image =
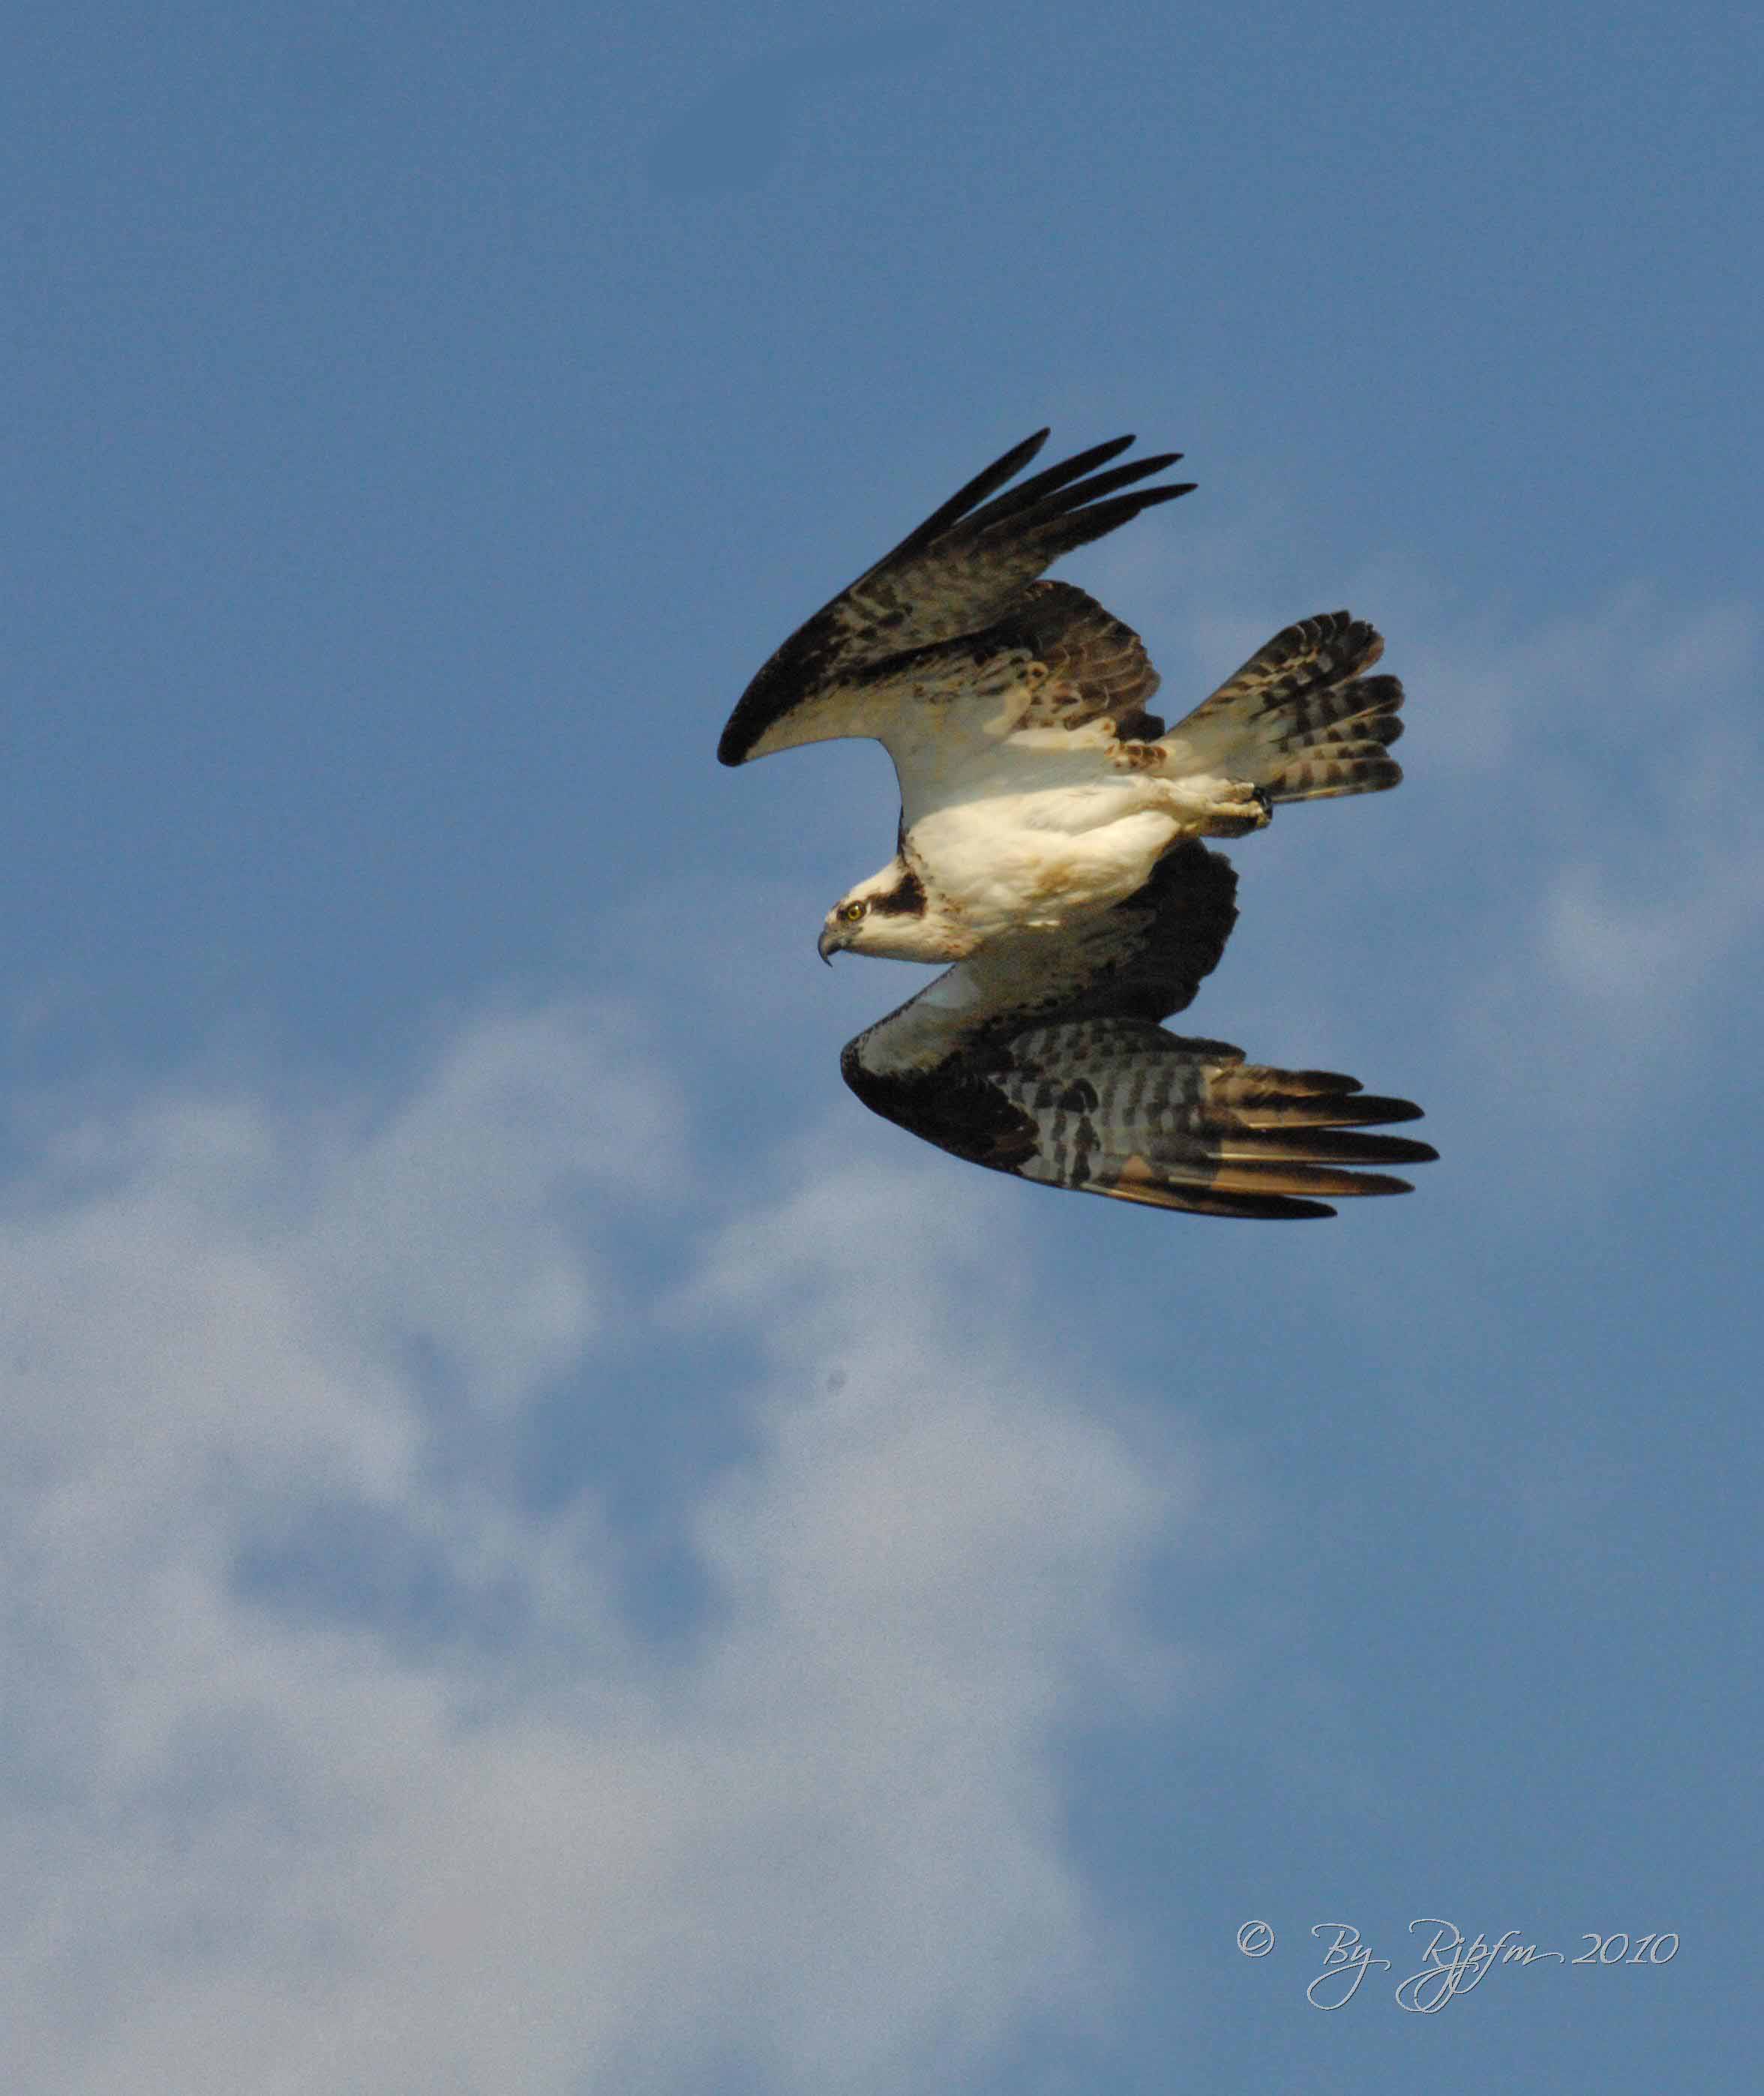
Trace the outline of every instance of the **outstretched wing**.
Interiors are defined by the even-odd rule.
[[[1247,1063],[1241,1050],[1224,1043],[1183,1039],[1142,1021],[1103,1020],[1036,1029],[1015,1037],[989,1081],[997,1096],[1020,1116],[1022,1134],[1015,1159],[984,1159],[1041,1183],[1194,1212],[1266,1220],[1332,1216],[1332,1199],[1412,1191],[1408,1181],[1366,1168],[1430,1161],[1437,1153],[1424,1142],[1361,1131],[1368,1126],[1416,1119],[1421,1110],[1405,1100],[1366,1095],[1355,1078],[1323,1071],[1292,1072]]]
[[[1109,466],[1135,439],[1129,434],[1095,447],[998,493],[1041,449],[1050,433],[1044,429],[994,461],[797,631],[761,670],[735,709],[719,741],[718,758],[730,765],[801,744],[845,736],[884,736],[902,703],[912,703],[911,686],[967,672],[976,652],[964,644],[1025,610],[1028,586],[1061,556],[1114,530],[1146,508],[1190,491],[1193,483],[1133,487],[1178,460],[1173,452]],[[982,656],[1021,642],[1001,634],[977,652]]]
[[[1367,1095],[1351,1076],[1251,1064],[1230,1045],[1171,1035],[1155,1021],[1185,1006],[1219,958],[1234,920],[1234,875],[1219,855],[1193,844],[1167,854],[1138,896],[1076,928],[993,942],[849,1045],[841,1059],[847,1083],[874,1111],[963,1159],[1045,1184],[1194,1212],[1268,1219],[1331,1216],[1334,1198],[1410,1191],[1408,1182],[1375,1168],[1428,1161],[1437,1155],[1426,1143],[1363,1131],[1420,1116],[1407,1100]]]

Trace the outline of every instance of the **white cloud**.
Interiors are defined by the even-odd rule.
[[[698,2089],[729,2066],[783,2092],[958,2082],[1037,2015],[1104,2005],[1118,1949],[1063,1838],[1056,1749],[1088,1702],[1165,1692],[1172,1657],[1142,1644],[1127,1592],[1154,1552],[1197,1533],[1190,1457],[1107,1424],[1108,1395],[1025,1344],[998,1278],[1014,1269],[1002,1186],[849,1118],[731,1179],[714,1147],[718,1110],[681,1096],[696,1045],[664,1063],[629,1013],[510,1005],[454,1029],[419,1081],[378,1103],[209,1081],[94,1107],[38,1103],[41,1155],[0,1213],[7,1401],[0,1419],[6,1671],[0,2002],[20,2096],[152,2085],[189,2091]],[[1507,644],[1461,631],[1403,646],[1425,791],[1380,804],[1378,861],[1396,886],[1427,877],[1400,998],[1358,993],[1392,977],[1358,914],[1373,871],[1329,840],[1353,808],[1277,832],[1264,851],[1286,898],[1265,965],[1210,990],[1196,1022],[1239,1031],[1254,1052],[1336,1059],[1400,1089],[1415,1059],[1381,1029],[1431,995],[1430,1107],[1480,1100],[1490,1196],[1511,1207],[1515,1168],[1570,1184],[1542,1129],[1609,1127],[1662,1053],[1692,1054],[1764,911],[1749,622],[1736,611],[1672,615],[1639,594]],[[645,1638],[628,1618],[629,1542],[592,1483],[542,1515],[515,1492],[510,1445],[548,1394],[615,1414],[644,1401],[605,1368],[615,1343],[666,1351],[670,1328],[753,1369],[740,1459],[664,1515],[705,1597],[689,1635]],[[801,910],[743,910],[718,889],[720,975],[681,946],[678,990],[717,1007],[718,1061],[762,1055],[775,1090],[800,1047],[747,986]],[[1228,668],[1268,624],[1207,590],[1187,640]],[[633,945],[696,919],[673,891],[627,913]],[[652,1281],[623,1242],[662,1216],[675,1264]],[[786,999],[888,1002],[812,971],[779,985]],[[439,1628],[407,1599],[412,1565],[446,1598]]]
[[[998,1235],[984,1191],[932,1200],[921,1169],[787,1165],[784,1194],[729,1222],[664,1287],[673,1311],[764,1361],[747,1402],[751,1453],[675,1513],[709,1585],[705,1621],[675,1646],[640,1639],[619,1609],[620,1543],[591,1489],[542,1517],[459,1457],[564,1377],[591,1407],[631,1401],[594,1380],[596,1336],[655,1307],[615,1240],[650,1200],[685,1187],[682,1105],[628,1021],[565,1007],[500,1012],[463,1028],[389,1108],[186,1089],[57,1124],[0,1225],[10,1392],[2,1419],[7,1718],[0,2011],[19,2096],[142,2086],[238,2096],[322,2087],[419,2092],[699,2088],[735,2063],[781,2090],[876,2089],[957,2078],[1040,2009],[1104,1998],[1109,1936],[1063,1844],[1054,1750],[1086,1699],[1158,1684],[1123,1590],[1182,1511],[1181,1465],[1133,1448],[1059,1393],[1057,1370],[969,1307]],[[495,1593],[500,1638],[419,1635],[392,1588],[326,1606],[243,1569],[322,1508],[356,1509],[383,1546],[426,1550],[461,1601]]]
[[[1500,769],[1478,766],[1467,799],[1487,814],[1464,858],[1478,878],[1467,901],[1472,962],[1465,971],[1457,1031],[1512,1104],[1530,1097],[1559,1129],[1590,1132],[1626,1120],[1647,1098],[1661,1058],[1693,1059],[1715,1046],[1734,982],[1752,980],[1764,920],[1764,832],[1758,814],[1764,764],[1755,718],[1757,650],[1753,622],[1735,606],[1672,614],[1634,590],[1587,618],[1563,621],[1495,657],[1487,673],[1509,696]],[[1451,675],[1440,675],[1438,692],[1448,713],[1463,695]]]
[[[1430,1037],[1465,1051],[1444,1083],[1416,1084],[1427,1103],[1474,1094],[1527,1154],[1540,1154],[1525,1120],[1583,1144],[1634,1118],[1662,1058],[1705,1055],[1721,1041],[1736,983],[1755,980],[1764,921],[1764,754],[1758,724],[1759,622],[1749,605],[1674,601],[1641,583],[1524,631],[1386,554],[1364,563],[1339,596],[1379,622],[1408,695],[1402,756],[1410,782],[1387,801],[1293,812],[1241,855],[1247,913],[1238,945],[1262,937],[1275,964],[1242,985],[1228,964],[1216,990],[1264,1025],[1290,1020],[1299,1037],[1334,1028],[1373,998],[1384,1013],[1426,1009]],[[1273,556],[1251,557],[1248,524],[1182,537],[1177,557],[1144,535],[1113,557],[1116,586],[1169,607],[1150,630],[1173,714],[1293,614],[1323,601],[1285,566],[1284,601],[1265,587]],[[1280,551],[1281,518],[1265,509],[1252,534]],[[1290,926],[1283,945],[1271,909]]]

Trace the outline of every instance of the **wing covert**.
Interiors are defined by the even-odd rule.
[[[1113,531],[1146,508],[1191,491],[1193,483],[1134,486],[1177,462],[1178,452],[1110,465],[1135,439],[1129,434],[1094,447],[998,493],[1046,442],[1045,429],[995,461],[803,625],[764,665],[733,710],[718,745],[719,760],[731,766],[799,743],[875,732],[886,706],[886,680],[872,674],[897,657],[987,631],[1018,608],[1028,586],[1062,556]]]

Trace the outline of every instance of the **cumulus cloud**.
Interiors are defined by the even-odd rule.
[[[854,1027],[887,1002],[875,983],[802,975],[804,900],[700,912],[664,895],[622,934],[662,1004],[712,1001],[718,1077],[763,1059],[779,1144],[719,1137],[703,1049],[603,1004],[506,1002],[451,1028],[409,1079],[369,1095],[264,1079],[37,1101],[18,1120],[32,1155],[0,1203],[5,1668],[0,2006],[20,2096],[148,2086],[244,2096],[281,2090],[879,2089],[970,2080],[1045,2015],[1099,2011],[1122,1948],[1063,1836],[1059,1749],[1089,1709],[1167,1693],[1172,1655],[1145,1642],[1132,1591],[1172,1538],[1207,1547],[1193,1456],[1148,1435],[1012,1314],[1010,1190],[850,1116],[805,1135],[797,1099],[837,1077],[792,999],[850,998]],[[1407,1229],[1556,1173],[1563,1129],[1609,1137],[1661,1055],[1696,1056],[1764,918],[1752,622],[1740,610],[1675,611],[1638,595],[1504,642],[1434,610],[1409,638],[1398,576],[1375,595],[1413,694],[1414,791],[1279,825],[1245,854],[1245,925],[1201,1013],[1262,1055],[1343,1061],[1460,1124]],[[624,1430],[644,1389],[705,1359],[703,1461],[662,1509],[682,1584],[666,1635],[631,1605],[635,1548],[608,1481],[577,1462],[536,1504],[512,1452],[564,1408]],[[1239,660],[1270,623],[1220,585],[1224,560],[1192,561],[1196,615],[1174,650],[1145,622],[1175,693]],[[1528,1524],[1597,1529],[1603,1501],[1568,1508],[1520,1478]],[[1313,1242],[1304,1273],[1351,1271],[1371,1216]],[[714,966],[678,934],[701,915],[719,927]],[[1330,825],[1352,821],[1375,844],[1330,850]],[[1380,867],[1395,904],[1370,931]]]
[[[958,2077],[1041,2013],[1105,1998],[1110,1936],[1063,1841],[1055,1748],[1086,1704],[1157,1683],[1126,1594],[1186,1504],[1183,1465],[1129,1443],[1063,1392],[1057,1369],[967,1306],[980,1255],[998,1242],[983,1192],[932,1202],[918,1167],[779,1162],[776,1189],[654,1275],[622,1240],[689,1182],[684,1103],[628,1016],[569,1005],[499,1011],[459,1028],[398,1096],[369,1100],[207,1086],[40,1116],[37,1161],[11,1190],[0,1233],[10,1388],[2,1419],[7,1714],[0,2001],[15,2091],[465,2090],[701,2088],[730,2072],[781,2089],[879,2089]],[[751,1362],[745,1449],[673,1513],[706,1596],[688,1637],[644,1636],[621,1605],[623,1540],[592,1476],[538,1513],[482,1452],[487,1434],[565,1386],[588,1408],[632,1402],[601,1366],[614,1334],[670,1326]],[[870,1280],[875,1245],[889,1247],[889,1290]]]

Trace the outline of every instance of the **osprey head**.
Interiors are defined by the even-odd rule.
[[[830,963],[832,952],[845,950],[880,957],[924,962],[947,961],[958,958],[966,947],[958,931],[928,896],[921,878],[898,856],[888,867],[854,888],[827,914],[817,947],[823,959]]]

